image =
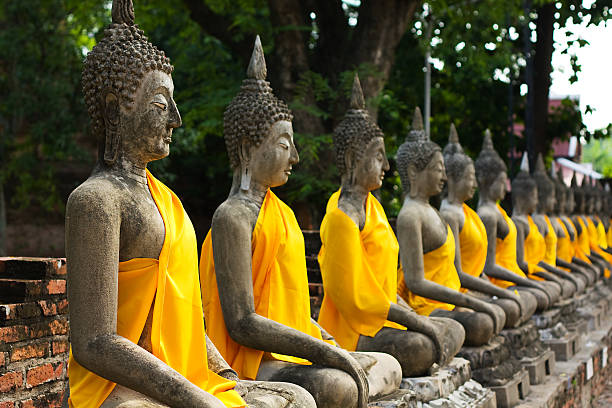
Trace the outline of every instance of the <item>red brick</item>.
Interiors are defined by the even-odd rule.
[[[20,408],[61,408],[64,397],[64,392],[57,392],[55,393],[45,393],[41,395],[38,395],[26,400],[22,400],[20,403]]]
[[[64,367],[65,367],[64,363],[61,363],[57,365],[54,370],[54,379],[61,379],[65,378],[65,372]]]
[[[8,392],[17,389],[21,388],[23,383],[23,376],[22,372],[11,371],[4,374],[0,376],[0,392]]]
[[[41,311],[38,305],[33,302],[28,303],[20,303],[0,305],[0,322],[8,320],[21,319],[27,319],[37,317],[41,315]]]
[[[21,408],[35,408],[34,401],[31,399],[27,399],[29,400],[22,400],[20,404]]]
[[[53,366],[48,363],[40,366],[35,367],[31,368],[27,371],[26,378],[26,387],[31,388],[44,383],[51,381],[55,379],[55,375]]]
[[[42,279],[54,276],[66,276],[66,263],[65,258],[41,258],[19,257],[2,257],[0,260],[0,276],[9,278],[32,279]]]
[[[61,319],[56,319],[50,322],[49,326],[51,331],[52,335],[60,335],[67,334],[68,332],[68,323],[67,319],[63,319],[59,318]]]
[[[24,340],[28,338],[28,327],[21,325],[15,325],[17,326],[0,327],[0,344],[6,343],[10,343],[19,341]]]
[[[53,341],[52,344],[52,354],[54,355],[68,352],[69,348],[69,344],[67,340],[60,340],[58,341]]]
[[[38,302],[42,310],[42,313],[46,316],[51,316],[61,314],[66,314],[68,311],[68,303],[66,299],[62,299],[61,301],[55,302],[47,300],[42,300]]]
[[[61,279],[63,280],[50,280],[47,285],[47,293],[51,295],[56,294],[64,294],[66,291],[66,280]]]
[[[3,352],[0,352],[0,368],[5,366],[6,362],[7,353]]]
[[[15,408],[15,403],[10,401],[6,401],[8,402],[0,402],[0,408]]]
[[[13,362],[33,358],[38,358],[47,357],[49,350],[49,344],[47,340],[43,342],[34,343],[19,347],[13,347],[11,355],[11,362]]]

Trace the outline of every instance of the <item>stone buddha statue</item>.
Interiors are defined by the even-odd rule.
[[[564,266],[571,270],[572,264],[564,263],[557,255],[557,243],[560,235],[564,234],[564,232],[559,224],[548,216],[554,211],[556,199],[554,181],[548,176],[541,152],[537,157],[535,170],[533,174],[533,178],[536,183],[538,202],[536,210],[532,215],[533,222],[535,223],[545,242],[545,252],[540,266],[555,275],[572,283],[575,287],[576,293],[582,293],[586,285],[585,281],[573,275],[566,270],[559,268]]]
[[[597,186],[590,182],[586,184],[585,198],[587,210],[585,216],[590,247],[593,254],[603,260],[608,271],[605,275],[607,279],[610,275],[610,271],[612,268],[612,256],[606,251],[607,243],[603,238],[602,234],[605,235],[605,230],[598,215],[601,206],[598,204],[599,192]]]
[[[490,282],[483,272],[487,254],[487,237],[485,227],[477,213],[464,202],[470,199],[475,192],[477,185],[473,160],[465,154],[460,144],[455,126],[451,123],[449,141],[443,152],[447,178],[447,192],[440,209],[441,214],[449,224],[459,249],[455,251],[455,267],[460,277],[462,290],[485,300],[496,304],[504,309],[506,316],[506,327],[514,327],[529,320],[537,305],[535,297],[528,293],[520,296],[512,291],[501,288]]]
[[[527,278],[517,263],[517,230],[515,224],[498,202],[505,197],[507,182],[507,169],[505,163],[493,147],[491,134],[487,129],[484,139],[482,149],[475,163],[475,168],[479,189],[479,195],[478,214],[485,226],[487,237],[487,257],[484,268],[484,272],[494,284],[503,288],[517,289],[519,293],[528,292],[536,297],[538,311],[546,309],[556,301],[559,296],[553,290],[538,282]]]
[[[268,384],[264,387],[254,383],[236,382],[236,375],[206,336],[198,275],[197,244],[193,227],[179,200],[171,190],[151,175],[146,168],[148,163],[168,156],[173,130],[182,124],[173,96],[172,65],[164,53],[152,45],[135,23],[132,1],[114,0],[112,7],[112,22],[101,40],[86,57],[83,73],[83,91],[92,123],[92,129],[99,142],[98,162],[90,177],[73,191],[68,200],[66,211],[66,248],[68,267],[68,298],[70,305],[71,352],[69,361],[70,407],[245,407],[247,402],[255,407],[314,407],[314,400],[306,391],[291,384]]]
[[[311,318],[304,241],[301,230],[291,209],[270,190],[286,183],[299,158],[293,139],[292,115],[284,102],[276,98],[266,79],[266,65],[260,41],[257,37],[251,60],[240,91],[227,108],[224,115],[224,135],[233,175],[233,182],[228,198],[215,210],[211,229],[203,243],[200,267],[204,311],[209,335],[223,356],[241,378],[290,382],[302,386],[312,394],[318,407],[366,407],[369,399],[396,391],[401,381],[401,366],[391,355],[380,353],[351,353],[337,346],[333,338]]]
[[[576,232],[574,226],[565,214],[569,192],[569,188],[564,184],[560,168],[559,173],[553,178],[554,186],[555,203],[552,212],[551,221],[555,229],[557,236],[557,264],[579,277],[589,286],[594,283],[596,270],[592,266],[586,257],[582,260],[576,252],[575,245]]]
[[[513,208],[512,217],[517,229],[517,262],[524,273],[531,279],[540,281],[544,284],[559,290],[563,298],[571,296],[576,290],[575,286],[551,273],[543,261],[546,250],[545,240],[533,219],[532,214],[536,211],[538,203],[538,194],[536,182],[529,174],[527,169],[522,169],[512,181],[512,200]],[[526,164],[526,152],[522,161]]]
[[[417,313],[434,317],[447,317],[455,319],[464,326],[466,334],[465,345],[478,346],[485,344],[504,327],[506,317],[504,311],[498,306],[461,292],[461,280],[455,268],[455,240],[452,230],[436,209],[429,204],[429,199],[442,191],[446,178],[443,156],[440,147],[429,139],[423,130],[421,113],[418,107],[415,112],[412,128],[403,144],[399,147],[396,158],[398,169],[405,194],[405,198],[397,220],[397,228],[402,270],[398,287],[398,291],[402,297]]]
[[[322,247],[319,256],[319,260],[324,289],[324,295],[318,321],[336,340],[346,350],[385,352],[394,356],[401,364],[403,377],[424,375],[434,363],[444,366],[456,355],[464,341],[464,328],[452,319],[434,318],[418,315],[403,301],[398,301],[397,288],[398,242],[381,205],[371,192],[381,187],[384,174],[389,168],[381,129],[373,122],[365,108],[362,90],[357,76],[355,76],[350,108],[333,133],[337,164],[341,177],[341,187],[329,200],[321,228]]]

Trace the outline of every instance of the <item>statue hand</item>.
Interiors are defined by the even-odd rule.
[[[346,350],[339,348],[334,349],[339,353],[338,357],[342,360],[339,365],[339,368],[348,373],[354,380],[357,386],[358,392],[358,408],[367,408],[369,399],[369,386],[365,372],[361,366]]]
[[[236,372],[232,369],[226,369],[216,373],[220,376],[229,380],[237,382],[234,388],[234,392],[235,391],[242,397],[246,396],[248,392],[248,388],[246,383],[240,380]]]
[[[486,313],[493,319],[494,325],[494,333],[499,334],[503,328],[505,324],[505,313],[502,308],[496,305],[483,302],[487,305],[482,312]]]

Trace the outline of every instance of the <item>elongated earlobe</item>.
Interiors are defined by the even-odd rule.
[[[119,102],[117,98],[114,94],[109,92],[105,98],[104,114],[105,132],[104,162],[108,165],[112,165],[117,159],[120,146],[121,143],[119,130]]]

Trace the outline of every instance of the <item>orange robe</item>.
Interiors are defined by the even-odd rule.
[[[536,272],[545,270],[538,265],[538,263],[543,260],[546,252],[546,244],[545,239],[540,232],[537,226],[529,214],[527,218],[529,226],[529,232],[524,241],[524,258],[528,265],[529,277],[531,279],[543,281],[544,279],[533,274]]]
[[[521,277],[526,279],[526,276],[517,263],[517,254],[516,250],[517,240],[517,230],[514,221],[510,218],[502,207],[497,203],[498,212],[499,210],[509,227],[509,231],[504,239],[496,238],[496,263],[506,269],[507,269]],[[515,285],[513,282],[503,280],[490,277],[489,278],[492,282],[498,286],[505,288]]]
[[[320,328],[312,322],[310,312],[310,301],[303,235],[292,210],[269,189],[263,201],[253,233],[251,243],[252,253],[252,275],[255,312],[259,315],[312,336],[317,339],[322,339]],[[208,334],[224,358],[238,374],[240,378],[252,380],[256,378],[264,352],[238,344],[230,337],[225,324],[220,302],[214,264],[211,231],[209,231],[203,244],[200,263],[200,281],[202,286],[203,304]],[[271,358],[301,364],[311,364],[306,360],[296,357],[270,353]]]
[[[602,221],[598,219],[597,228],[599,246],[604,249],[607,249],[608,247],[606,232],[605,227],[602,222]]]
[[[589,244],[591,251],[595,252],[605,259],[607,262],[612,263],[612,255],[603,250],[600,245],[599,233],[597,227],[590,217],[586,217],[587,219],[587,228],[589,240]],[[610,271],[606,268],[603,275],[607,278],[610,277]]]
[[[612,245],[612,219],[611,217],[607,233],[607,243],[610,248]]]
[[[455,252],[455,240],[451,228],[447,224],[447,236],[445,242],[439,247],[423,255],[424,273],[424,278],[454,290],[459,291],[461,287],[460,280],[454,264]],[[405,284],[402,267],[398,272],[398,292],[403,299],[420,315],[428,315],[435,309],[453,310],[456,306],[454,305],[419,296],[411,292]]]
[[[573,245],[570,237],[569,232],[566,227],[564,222],[560,219],[558,219],[559,224],[564,232],[564,236],[558,236],[557,243],[557,249],[556,253],[558,258],[571,264],[575,255],[575,249]],[[570,270],[565,268],[560,268],[562,269],[571,272]]]
[[[592,263],[583,250],[583,246],[581,244],[581,240],[579,239],[577,230],[573,221],[568,217],[567,219],[569,222],[574,234],[574,239],[575,240],[571,241],[574,249],[574,256],[580,259],[589,264],[593,264]],[[587,253],[590,254],[590,249]]]
[[[384,326],[405,330],[403,326],[387,320],[390,304],[397,301],[397,270],[399,245],[380,203],[372,194],[368,194],[365,205],[366,219],[364,227],[361,231],[351,218],[338,208],[339,191],[332,195],[327,204],[326,213],[321,225],[321,233],[322,246],[318,257],[323,281],[324,295],[318,321],[321,326],[333,336],[341,347],[351,351],[355,350],[360,335],[374,337]]]
[[[194,229],[177,196],[147,171],[149,189],[162,217],[165,228],[165,238],[159,259],[137,258],[118,263],[118,276],[117,334],[134,343],[138,342],[153,303],[153,314],[151,339],[153,354],[197,386],[218,398],[228,407],[245,407],[245,403],[234,390],[235,383],[217,375],[208,368],[205,332],[197,266],[197,245]],[[99,407],[111,393],[116,384],[97,375],[78,364],[70,353],[69,362],[70,408]]]
[[[464,223],[459,235],[460,244],[461,264],[462,271],[475,277],[479,277],[482,274],[486,259],[488,243],[487,242],[487,236],[485,227],[477,213],[463,202]]]
[[[581,250],[585,255],[591,255],[590,244],[590,239],[589,235],[588,228],[585,224],[581,216],[577,216],[578,222],[581,228],[581,232],[577,236],[577,241],[579,246]]]
[[[552,266],[556,266],[557,252],[557,244],[558,238],[549,217],[545,214],[544,217],[548,227],[548,231],[545,237],[546,251],[544,257],[544,262]]]

